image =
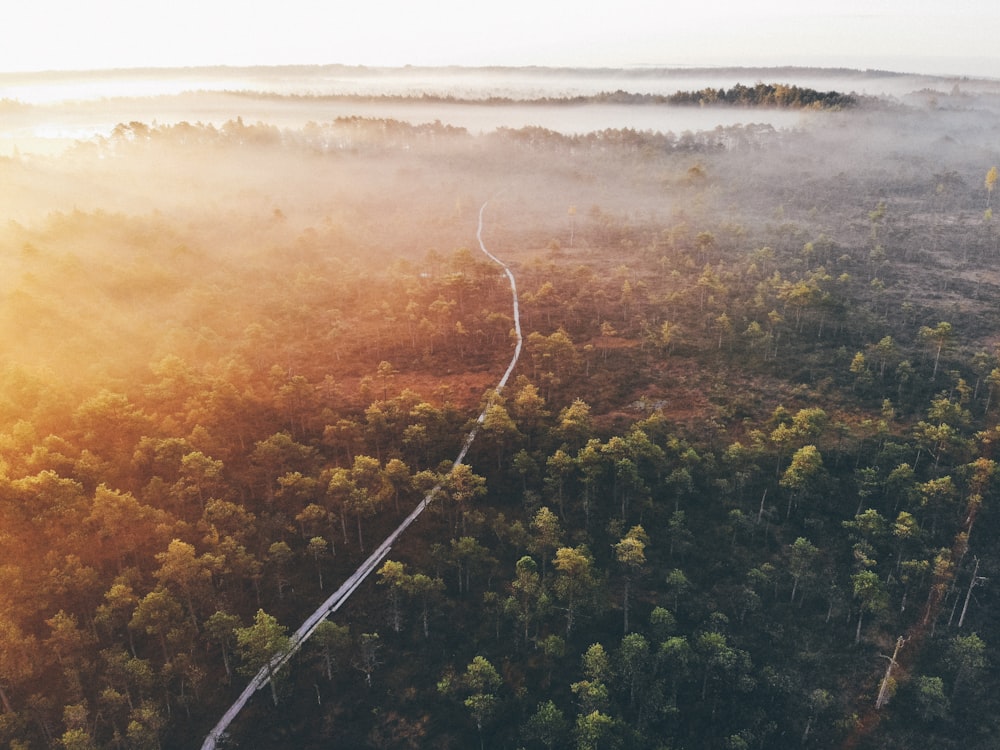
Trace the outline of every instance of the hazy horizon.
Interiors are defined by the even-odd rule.
[[[419,67],[395,68],[332,66],[258,66],[241,68],[215,67],[17,74],[0,74],[0,97],[4,114],[0,132],[0,153],[57,153],[74,142],[109,135],[117,124],[135,121],[163,125],[194,121],[219,127],[238,118],[296,130],[309,124],[354,116],[422,123],[438,121],[476,133],[534,125],[565,134],[582,134],[607,128],[680,133],[751,123],[783,128],[799,126],[805,114],[794,110],[620,105],[610,102],[571,102],[572,97],[588,97],[615,91],[668,96],[677,92],[768,82],[906,101],[915,97],[922,104],[933,90],[945,97],[959,85],[961,92],[997,95],[1000,84],[985,79],[960,79],[841,69],[767,68],[612,69]]]
[[[210,91],[312,97],[347,96],[435,96],[463,100],[502,98],[517,100],[587,96],[618,90],[642,94],[664,95],[710,87],[727,87],[738,84],[779,83],[874,96],[903,96],[916,90],[964,84],[985,91],[995,91],[1000,78],[969,76],[938,76],[890,70],[835,67],[795,66],[575,67],[557,66],[384,66],[328,64],[291,65],[203,66],[124,68],[101,70],[58,70],[0,74],[0,99],[32,105],[124,98],[158,97]]]
[[[457,3],[202,2],[73,4],[37,0],[7,9],[0,41],[0,89],[0,750],[159,748],[275,748],[681,748],[777,750],[996,750],[1000,727],[1000,587],[1000,325],[1000,84],[994,38],[1000,7],[973,0],[956,10],[897,0],[854,0],[810,10],[786,0],[705,4]]]
[[[613,7],[583,9],[567,0],[542,3],[514,0],[501,6],[476,6],[449,0],[428,7],[392,0],[332,8],[312,0],[288,0],[277,14],[271,6],[225,0],[209,4],[180,0],[168,8],[144,10],[140,15],[107,0],[75,6],[48,0],[8,8],[0,42],[0,71],[105,70],[125,68],[324,64],[380,66],[438,66],[675,67],[782,66],[875,69],[934,75],[997,76],[998,64],[994,33],[1000,25],[1000,9],[994,3],[972,0],[950,8],[890,0],[875,5],[861,0],[807,7],[789,0],[766,0],[750,5],[729,0],[706,4],[653,4],[645,0],[624,0]]]

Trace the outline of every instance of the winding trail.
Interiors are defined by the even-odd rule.
[[[438,483],[428,491],[422,500],[402,522],[335,592],[316,609],[292,635],[290,647],[272,657],[269,663],[264,665],[252,679],[237,699],[207,736],[202,745],[202,750],[214,750],[232,722],[255,692],[267,685],[271,675],[275,674],[305,643],[323,620],[338,610],[341,606],[386,557],[397,539],[422,513],[441,489],[442,484]],[[520,322],[518,297],[515,278],[509,267],[487,249],[482,238],[483,218],[488,201],[481,206],[478,217],[477,240],[483,253],[502,268],[510,283],[513,305],[513,315],[516,343],[513,357],[495,389],[496,395],[502,391],[517,364],[523,344]],[[491,402],[479,414],[476,423],[467,435],[462,447],[452,466],[452,470],[462,463],[484,421]]]

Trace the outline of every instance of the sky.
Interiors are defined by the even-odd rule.
[[[877,69],[930,74],[1000,77],[1000,4],[995,0],[932,0],[685,0],[617,0],[598,3],[564,0],[432,0],[269,0],[174,0],[150,4],[124,0],[25,0],[9,3],[0,13],[0,72],[220,65],[340,64],[373,66],[462,65],[621,67],[646,66],[763,66],[786,65]]]

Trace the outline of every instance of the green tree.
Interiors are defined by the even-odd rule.
[[[593,562],[589,551],[584,545],[573,548],[564,547],[557,550],[554,562],[557,573],[554,588],[556,595],[565,606],[566,614],[566,638],[570,636],[578,611],[593,595],[597,586],[597,582],[592,569]]]
[[[467,593],[471,591],[471,583],[473,571],[481,570],[491,562],[495,563],[495,559],[489,554],[489,550],[473,537],[469,536],[463,536],[459,538],[451,540],[449,552],[451,563],[456,567],[458,574],[459,592]]]
[[[782,476],[779,485],[789,493],[786,517],[790,517],[792,508],[808,491],[813,484],[823,475],[823,463],[822,456],[815,445],[805,445],[796,451],[788,467]]]
[[[740,687],[742,677],[749,673],[751,665],[749,655],[745,652],[730,645],[724,634],[712,631],[699,634],[695,642],[694,650],[700,657],[703,668],[702,700],[706,699],[710,681],[717,682],[724,680],[735,687]]]
[[[160,585],[177,594],[186,602],[193,626],[197,632],[198,622],[195,607],[195,599],[207,599],[211,597],[212,569],[217,562],[210,557],[197,556],[194,546],[175,538],[169,544],[167,550],[156,555],[156,560],[161,564],[155,575]]]
[[[209,538],[215,538],[228,537],[241,544],[245,545],[252,539],[258,528],[255,514],[248,511],[242,506],[230,501],[210,498],[206,503],[199,526],[208,533]]]
[[[336,468],[330,472],[325,496],[333,511],[340,519],[344,544],[348,545],[348,537],[346,521],[348,515],[354,505],[354,494],[358,491],[356,484],[351,477],[350,471],[343,468]]]
[[[604,711],[608,709],[609,703],[609,693],[606,683],[612,676],[610,657],[601,643],[595,643],[590,646],[581,658],[581,664],[585,679],[571,684],[571,690],[577,698],[580,714],[585,715],[597,711]]]
[[[482,434],[484,439],[493,446],[496,453],[496,468],[498,472],[502,470],[508,448],[518,440],[520,436],[517,426],[506,409],[505,405],[498,400],[494,400],[484,411],[484,419],[482,423]]]
[[[525,380],[519,383],[519,388],[510,405],[511,415],[515,420],[518,427],[524,434],[527,439],[527,446],[529,450],[534,448],[550,414],[546,409],[545,401],[539,393],[537,386]]]
[[[944,683],[941,677],[920,675],[914,682],[914,689],[916,701],[919,708],[921,718],[928,722],[936,722],[946,717],[949,711],[949,701],[944,689]]]
[[[431,603],[436,598],[440,597],[445,588],[444,581],[439,577],[431,577],[423,573],[417,573],[408,577],[405,583],[406,592],[420,601],[421,611],[421,621],[423,633],[425,639],[429,637],[429,624]]]
[[[666,669],[671,681],[671,691],[670,704],[676,706],[679,686],[682,678],[686,678],[690,671],[690,666],[694,660],[694,653],[689,642],[685,636],[670,636],[661,643],[657,655],[657,661]]]
[[[127,637],[131,653],[135,656],[136,652],[132,632],[127,626],[138,603],[139,599],[131,585],[123,580],[119,579],[105,593],[105,602],[97,607],[94,618],[95,624],[107,628],[111,636],[116,636],[121,632],[125,632]]]
[[[770,344],[773,339],[772,335],[764,330],[764,329],[758,321],[752,319],[742,334],[747,341],[751,351],[760,349],[762,358],[767,360]]]
[[[932,536],[936,533],[938,517],[948,510],[955,510],[955,505],[959,495],[958,489],[949,475],[918,484],[915,489],[920,507],[931,517],[931,527],[930,531]]]
[[[510,594],[504,603],[504,609],[523,625],[523,639],[526,644],[529,640],[531,627],[536,621],[544,607],[545,595],[537,565],[531,557],[523,556],[517,562],[515,568],[515,577],[508,586]]]
[[[1000,368],[993,368],[986,378],[988,388],[987,399],[984,408],[984,414],[988,413],[997,391],[1000,387]]]
[[[952,700],[971,689],[968,685],[969,681],[976,677],[988,664],[986,643],[975,632],[967,636],[956,636],[949,642],[947,651],[949,663],[954,671],[954,678],[951,695]]]
[[[223,462],[212,458],[199,451],[192,451],[182,456],[177,479],[173,491],[181,497],[193,497],[197,499],[200,508],[204,510],[206,500],[211,497],[223,498],[226,493],[226,488]]]
[[[276,541],[271,544],[268,549],[267,560],[273,565],[279,599],[283,598],[285,586],[289,583],[287,573],[293,559],[293,554],[290,546],[285,541]]]
[[[569,724],[564,714],[552,701],[548,700],[539,704],[535,712],[528,720],[522,730],[522,735],[527,741],[540,743],[548,750],[552,750],[557,747],[563,747],[568,738]]]
[[[531,523],[532,536],[530,549],[542,559],[542,581],[546,579],[546,560],[556,549],[562,546],[564,533],[557,517],[549,508],[544,506],[535,513]]]
[[[355,457],[350,473],[351,482],[353,486],[347,497],[348,506],[355,516],[357,525],[359,548],[364,553],[364,545],[362,527],[362,519],[374,516],[382,505],[386,495],[386,489],[383,475],[379,461],[375,458],[368,456],[360,455]]]
[[[807,741],[812,729],[813,724],[821,714],[828,710],[833,703],[833,698],[828,691],[821,689],[815,689],[809,694],[808,705],[808,717],[806,725],[803,732],[802,740],[803,744]]]
[[[645,637],[638,633],[629,633],[623,637],[616,655],[616,662],[618,679],[627,689],[629,707],[634,708],[637,696],[646,690],[646,685],[652,673],[652,663],[649,644]]]
[[[564,443],[563,449],[568,453],[573,450],[577,450],[593,435],[591,411],[590,406],[581,399],[575,399],[570,406],[566,407],[559,412],[557,420],[556,433]]]
[[[382,387],[382,400],[387,402],[388,398],[387,394],[389,385],[394,379],[398,372],[394,366],[387,361],[383,360],[378,365],[376,373]]]
[[[854,356],[849,367],[849,371],[855,376],[855,385],[861,387],[862,393],[864,393],[867,386],[871,384],[872,380],[871,374],[864,353],[859,351]]]
[[[651,612],[649,618],[650,631],[654,639],[654,643],[660,643],[667,639],[675,630],[677,626],[677,621],[673,614],[667,609],[661,606],[655,606]]]
[[[4,612],[0,617],[0,704],[5,714],[13,714],[14,710],[10,697],[12,689],[19,689],[33,677],[38,667],[33,658],[36,651],[36,640],[34,636],[24,633],[22,629],[11,617],[12,612]]]
[[[888,366],[892,365],[898,357],[898,348],[891,336],[885,336],[869,348],[878,363],[879,377],[884,378],[885,372]]]
[[[717,348],[721,351],[724,341],[732,336],[733,330],[732,322],[727,314],[723,312],[713,320],[712,326],[714,330],[718,335]]]
[[[228,681],[232,678],[231,657],[236,641],[236,629],[242,626],[242,621],[238,615],[232,615],[220,610],[214,613],[204,622],[204,634],[206,638],[219,645]]]
[[[279,501],[281,510],[289,515],[293,515],[303,508],[319,495],[320,482],[317,478],[305,475],[298,471],[292,471],[279,476],[277,480],[278,487],[274,497]]]
[[[815,564],[819,551],[810,541],[803,537],[798,537],[794,543],[788,548],[789,571],[793,579],[793,585],[789,601],[794,602],[795,596],[801,582],[810,579],[814,574]]]
[[[669,541],[668,554],[672,561],[676,555],[682,559],[691,547],[694,537],[687,523],[687,515],[685,511],[675,509],[669,518],[667,525],[667,532]]]
[[[324,587],[323,570],[323,560],[327,557],[329,550],[329,545],[326,539],[320,536],[315,536],[309,539],[307,547],[308,554],[313,558],[317,571],[319,587],[322,591]]]
[[[481,747],[483,747],[483,726],[493,718],[499,702],[496,693],[502,682],[499,674],[495,668],[486,658],[477,655],[467,666],[461,681],[461,686],[466,695],[463,704],[468,710],[476,725]]]
[[[298,471],[308,474],[316,455],[316,449],[296,442],[288,432],[278,432],[263,440],[257,442],[250,457],[269,503],[275,499],[278,478],[293,471]]]
[[[349,627],[335,623],[330,620],[323,620],[317,627],[310,639],[310,644],[319,652],[327,680],[332,680],[334,672],[339,660],[348,650],[351,644],[350,631]]]
[[[387,560],[377,572],[379,579],[378,584],[386,587],[389,600],[389,621],[394,633],[399,633],[402,628],[402,616],[401,599],[404,588],[409,577],[405,572],[405,564],[397,561]]]
[[[586,679],[571,684],[571,690],[576,697],[581,715],[600,710],[607,710],[610,700],[608,688],[604,681],[593,679]]]
[[[391,487],[396,513],[400,513],[399,499],[401,495],[406,495],[412,489],[412,476],[409,467],[401,460],[397,458],[392,458],[386,464],[384,472],[384,477]]]
[[[678,569],[672,569],[667,574],[665,581],[668,595],[673,596],[673,612],[678,612],[680,599],[690,588],[690,582],[682,570]]]
[[[919,329],[918,334],[919,339],[932,347],[934,351],[934,363],[931,381],[936,380],[936,374],[938,370],[941,353],[950,342],[953,335],[953,328],[951,324],[947,322],[941,321],[933,329],[927,326],[923,326]]]
[[[309,418],[317,412],[317,388],[302,375],[294,375],[278,386],[275,396],[275,404],[281,411],[288,421],[293,433],[300,437],[305,434],[309,422]],[[287,377],[287,373],[283,373],[283,377]]]
[[[545,481],[546,488],[555,495],[560,517],[565,520],[564,493],[567,480],[571,477],[574,470],[573,458],[562,449],[558,449],[546,460],[547,475]],[[998,370],[998,382],[1000,382],[1000,370]]]
[[[166,720],[158,707],[151,702],[146,701],[131,711],[126,733],[130,748],[138,750],[160,750],[161,746],[160,737],[166,725]]]
[[[140,600],[127,627],[157,638],[162,648],[164,662],[170,662],[167,637],[169,633],[179,627],[180,622],[183,617],[183,609],[177,601],[167,590],[157,589],[149,593]]]
[[[474,473],[468,465],[459,463],[445,478],[442,484],[442,493],[447,504],[451,506],[453,514],[453,533],[457,533],[460,525],[462,536],[468,535],[467,522],[474,501],[486,496],[486,481],[484,477]]]
[[[609,716],[596,710],[585,715],[578,715],[574,732],[577,750],[597,750],[604,747],[611,735],[616,722]]]
[[[59,739],[59,746],[65,750],[97,750],[98,746],[92,736],[87,732],[85,728],[75,728],[71,729],[67,729]]]
[[[101,659],[107,686],[101,697],[101,701],[112,716],[112,721],[117,725],[123,723],[125,704],[129,710],[134,710],[142,700],[148,699],[156,683],[156,678],[153,667],[148,660],[131,657],[121,649],[112,648],[101,651]]]
[[[379,633],[362,633],[358,639],[356,651],[352,663],[355,669],[364,674],[366,686],[370,688],[372,684],[372,678],[377,667],[382,663],[378,655],[382,647],[381,639]]]
[[[278,676],[277,658],[286,653],[290,647],[291,640],[287,633],[287,628],[279,624],[276,619],[260,608],[255,615],[253,625],[235,629],[236,643],[241,659],[240,673],[251,678],[263,669],[269,683],[274,704],[278,705],[278,696],[276,683]]]
[[[656,342],[668,356],[672,353],[674,348],[682,336],[682,331],[681,327],[677,322],[665,321],[660,325]]]
[[[858,601],[858,619],[856,628],[855,639],[856,644],[860,642],[863,619],[866,613],[878,615],[884,612],[888,603],[888,597],[883,584],[876,573],[870,570],[864,570],[854,574],[851,578],[854,596]]]
[[[88,399],[81,404],[74,414],[74,419],[82,432],[84,445],[100,456],[114,460],[116,464],[128,466],[126,456],[130,454],[142,434],[149,434],[150,424],[149,417],[124,394],[103,390],[98,394]]]
[[[617,562],[622,566],[625,572],[622,599],[623,603],[624,633],[629,633],[629,617],[630,591],[633,578],[637,577],[646,563],[645,548],[648,543],[648,537],[642,527],[637,525],[632,528],[614,547]]]
[[[601,451],[601,441],[596,438],[592,438],[576,453],[575,464],[581,475],[581,482],[583,486],[582,504],[584,513],[584,527],[586,531],[590,525],[591,508],[596,495],[599,482],[605,471],[604,463]]]

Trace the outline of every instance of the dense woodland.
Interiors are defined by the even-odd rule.
[[[240,715],[227,747],[520,748],[989,748],[998,734],[997,534],[1000,380],[996,126],[947,106],[943,93],[936,108],[833,112],[799,132],[749,126],[681,136],[617,131],[572,137],[531,128],[475,136],[447,126],[347,119],[293,131],[235,120],[225,126],[129,124],[55,159],[17,157],[0,161],[11,216],[0,231],[0,741],[10,748],[194,748],[265,660],[438,480],[444,490],[368,583]],[[485,242],[517,275],[526,345],[515,379],[499,397],[491,391],[512,352],[507,280],[475,247],[476,212],[487,199]],[[490,408],[466,464],[446,473],[482,404]]]

